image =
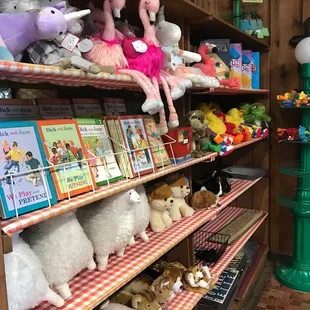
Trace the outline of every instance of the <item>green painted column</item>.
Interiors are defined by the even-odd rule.
[[[234,15],[235,19],[235,26],[240,29],[240,0],[235,0],[235,15],[234,13],[235,17]]]
[[[277,270],[277,275],[280,282],[286,286],[299,291],[310,292],[310,144],[303,144],[301,147],[300,162],[300,171],[304,174],[300,179],[295,201],[297,205],[292,206],[291,210],[294,217],[294,240],[292,262],[290,266],[280,266]],[[302,71],[301,76],[303,80],[303,90],[310,95],[310,64],[304,64],[302,67]],[[308,129],[310,128],[310,109],[306,108],[302,110],[303,112],[302,125]]]

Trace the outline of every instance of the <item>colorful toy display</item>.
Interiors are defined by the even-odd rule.
[[[300,92],[294,89],[289,92],[284,94],[285,95],[278,95],[276,100],[280,101],[281,105],[286,108],[294,108],[292,107],[299,108],[306,108],[310,107],[309,96],[303,91]]]
[[[304,127],[300,125],[299,128],[278,128],[277,131],[277,136],[276,138],[278,142],[283,142],[287,141],[292,142],[292,141],[301,142],[305,143],[310,141],[310,132]]]

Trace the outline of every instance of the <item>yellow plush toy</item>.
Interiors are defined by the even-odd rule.
[[[229,110],[226,117],[226,122],[231,123],[235,125],[236,125],[236,129],[238,130],[239,126],[244,122],[243,117],[243,111],[240,111],[236,108],[232,108],[234,109]]]

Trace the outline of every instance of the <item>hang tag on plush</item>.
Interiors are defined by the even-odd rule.
[[[171,53],[171,68],[174,70],[178,69],[176,68],[183,64],[182,58]]]
[[[148,50],[148,48],[147,44],[140,40],[139,40],[132,42],[132,44],[134,48],[137,51],[135,52],[144,53]]]
[[[80,52],[82,53],[86,53],[90,51],[93,47],[93,43],[92,41],[88,39],[85,39],[78,42],[77,46]]]
[[[75,49],[77,45],[80,40],[80,38],[70,33],[67,33],[64,39],[61,43],[61,46],[67,50],[71,52]]]
[[[270,36],[269,29],[267,28],[262,28],[262,32],[264,37],[269,37]]]
[[[261,30],[259,30],[255,33],[257,34],[257,38],[262,39],[264,39],[264,36]]]

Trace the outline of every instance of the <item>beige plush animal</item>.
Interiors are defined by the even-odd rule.
[[[134,295],[137,294],[139,294],[141,291],[149,289],[149,288],[153,282],[153,279],[147,275],[146,275],[142,274],[144,275],[139,276],[133,280],[122,289],[124,291],[126,291]]]
[[[169,214],[169,209],[173,206],[174,200],[172,197],[172,192],[169,186],[165,183],[158,183],[152,188],[150,190],[148,194],[149,201],[151,213],[150,216],[150,223],[151,227],[154,232],[161,232],[165,230],[165,228],[172,226],[172,220]]]
[[[121,291],[112,297],[111,300],[112,302],[120,304],[125,305],[128,307],[132,307],[133,309],[140,310],[161,310],[161,306],[160,305],[157,301],[154,292],[149,289],[143,291],[138,294],[134,295],[130,293],[125,291]]]
[[[169,215],[173,221],[177,221],[184,217],[188,217],[193,215],[194,209],[189,206],[186,202],[184,198],[190,194],[190,186],[187,178],[179,173],[174,173],[176,174],[169,175],[166,181],[170,188],[172,192],[172,196],[174,200],[173,206],[169,210]]]
[[[157,301],[161,304],[165,304],[171,300],[175,297],[175,295],[172,289],[172,285],[170,285],[170,282],[168,277],[164,275],[161,275],[154,281],[150,287],[150,290],[154,292],[156,296]]]
[[[191,200],[191,207],[196,210],[206,209],[210,209],[216,207],[217,207],[217,197],[211,192],[207,190],[200,190],[202,191],[195,192],[192,197]]]

